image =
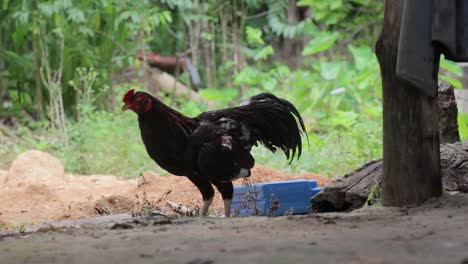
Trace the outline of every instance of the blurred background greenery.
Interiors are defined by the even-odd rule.
[[[383,0],[233,0],[225,1],[203,0],[188,1],[182,0],[139,1],[121,0],[51,0],[47,1],[3,0],[0,6],[0,168],[6,168],[17,155],[27,149],[40,149],[51,153],[63,160],[68,171],[81,174],[96,173],[135,176],[149,169],[163,171],[148,157],[141,141],[135,115],[120,112],[120,99],[128,88],[147,89],[148,84],[137,78],[124,83],[120,78],[129,68],[145,69],[146,65],[135,59],[135,51],[142,49],[168,55],[189,56],[202,76],[203,89],[198,93],[213,104],[189,99],[162,92],[155,94],[171,106],[190,116],[211,109],[233,106],[249,96],[266,91],[288,99],[297,106],[306,122],[310,145],[305,144],[304,154],[300,160],[289,165],[282,153],[272,154],[262,147],[255,148],[254,153],[258,163],[289,172],[314,172],[325,175],[338,176],[382,155],[382,112],[380,71],[374,52],[374,44],[379,34],[383,18]],[[440,78],[462,89],[462,71],[457,64],[442,59]],[[464,139],[468,139],[468,114],[459,114],[460,131]],[[175,77],[189,86],[187,73]]]

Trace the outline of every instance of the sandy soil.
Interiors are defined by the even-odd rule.
[[[73,228],[44,228],[38,232],[22,236],[5,237],[0,243],[0,255],[3,263],[186,263],[196,264],[223,263],[416,263],[449,263],[468,264],[468,194],[446,194],[444,197],[430,201],[419,207],[407,209],[374,207],[366,208],[350,213],[319,214],[306,216],[261,217],[233,218],[181,218],[169,220],[162,217],[146,219],[132,220],[130,216],[121,215],[111,218],[76,221]]]
[[[109,175],[70,175],[65,173],[62,163],[54,157],[46,153],[38,151],[27,151],[19,156],[11,165],[8,171],[0,171],[0,225],[36,224],[48,220],[57,220],[76,219],[95,216],[103,214],[114,214],[140,210],[144,206],[159,207],[162,211],[167,212],[166,202],[170,201],[183,204],[193,208],[201,205],[201,196],[199,192],[187,178],[170,175],[162,176],[150,171],[145,173],[141,178],[137,179],[122,178]],[[254,168],[251,178],[251,182],[279,181],[297,179],[316,179],[321,187],[332,180],[329,178],[310,173],[297,175],[293,174],[287,174],[258,165]],[[223,211],[222,200],[217,192],[210,214],[219,216]],[[235,181],[235,185],[241,185],[243,180]],[[163,195],[167,192],[171,192],[167,195]]]

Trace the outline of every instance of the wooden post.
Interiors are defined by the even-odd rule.
[[[383,125],[384,129],[383,144],[383,178],[382,185],[383,205],[388,206],[403,206],[420,204],[429,198],[441,195],[442,189],[440,163],[440,155],[438,121],[439,119],[437,99],[425,96],[412,86],[397,79],[396,74],[396,63],[403,6],[404,0],[386,0],[385,6],[384,22],[382,32],[376,44],[376,53],[380,65],[383,89]],[[434,78],[437,78],[437,73],[434,73]]]

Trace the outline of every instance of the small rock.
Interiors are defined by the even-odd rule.
[[[138,256],[141,258],[154,258],[154,255],[142,253]]]
[[[147,226],[149,224],[146,222],[144,222],[137,219],[133,219],[135,220],[131,221],[135,224],[143,226]]]
[[[153,225],[161,225],[172,224],[172,221],[168,219],[161,219],[163,220],[154,221]]]
[[[60,231],[66,228],[64,227],[48,226],[44,226],[46,227],[41,227],[35,231],[41,233],[46,233],[52,231]]]
[[[153,233],[157,233],[166,231],[169,229],[165,227],[162,228],[158,229],[153,231]]]
[[[110,229],[132,229],[133,227],[132,225],[125,223],[117,223],[113,225]]]
[[[189,264],[213,264],[214,262],[213,260],[207,259],[194,259],[186,263]]]

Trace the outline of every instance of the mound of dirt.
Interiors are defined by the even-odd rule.
[[[42,185],[43,184],[47,185],[51,184],[56,185],[65,183],[65,174],[64,167],[60,160],[45,152],[34,150],[30,150],[23,153],[16,158],[11,165],[5,180],[7,185],[14,187],[25,187],[29,185],[36,184]]]
[[[7,174],[9,172],[2,170],[0,170],[0,183],[5,183]]]
[[[0,171],[0,223],[15,224],[34,224],[49,220],[77,219],[105,214],[113,214],[148,208],[157,208],[163,211],[169,210],[166,206],[167,201],[178,203],[191,207],[201,206],[201,194],[191,182],[185,177],[179,177],[171,175],[161,176],[151,171],[146,172],[139,179],[120,177],[109,175],[91,175],[87,176],[64,174],[62,162],[49,154],[38,151],[29,151],[20,155],[12,164],[8,172]],[[252,183],[301,179],[316,179],[321,187],[330,182],[330,178],[310,173],[304,174],[287,174],[258,165],[253,170],[250,178]],[[219,193],[216,192],[211,213],[219,216],[223,210],[223,204]],[[242,180],[234,181],[234,185],[242,185]]]

